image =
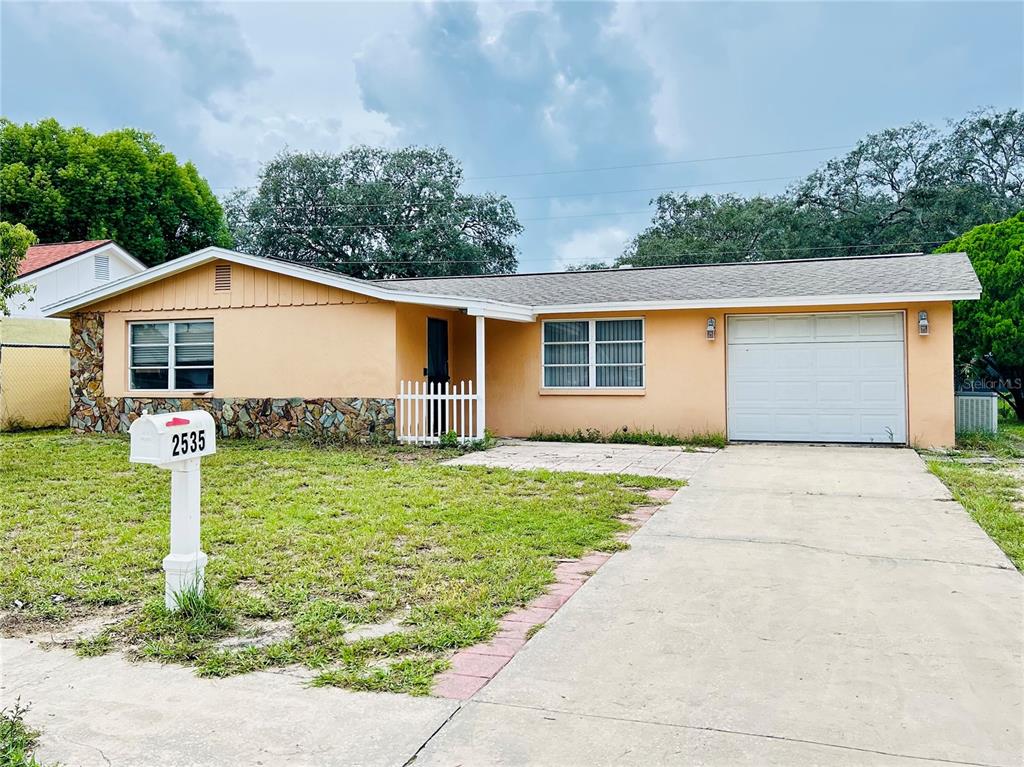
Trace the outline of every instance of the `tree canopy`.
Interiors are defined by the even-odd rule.
[[[939,248],[939,252],[967,252],[983,288],[980,300],[958,302],[955,306],[954,321],[955,349],[961,362],[973,367],[981,377],[1011,405],[1019,419],[1024,420],[1024,211],[1004,221],[979,226]]]
[[[229,226],[240,250],[310,264],[365,278],[432,276],[513,272],[517,264],[514,240],[522,228],[508,199],[490,194],[470,194],[460,191],[462,172],[460,163],[442,148],[408,148],[396,150],[359,146],[337,154],[284,152],[262,168],[256,188],[236,192],[226,203]]]
[[[4,221],[0,221],[0,314],[9,315],[11,310],[7,302],[16,295],[31,292],[27,286],[13,284],[18,276],[18,268],[29,247],[37,242],[35,234],[21,224],[14,224]]]
[[[97,135],[80,127],[64,128],[54,119],[21,125],[0,118],[0,215],[6,220],[24,223],[44,242],[112,238],[147,265],[154,265],[212,244],[226,246],[232,245],[221,206],[206,182],[190,162],[181,164],[149,133],[127,128]]]
[[[781,195],[759,196],[664,194],[653,201],[656,210],[651,225],[634,238],[616,264],[649,265],[852,255],[899,250],[929,250],[977,225],[1001,220],[1024,207],[1024,112],[1014,109],[1005,112],[975,111],[941,131],[920,122],[866,136],[847,154],[829,161]]]

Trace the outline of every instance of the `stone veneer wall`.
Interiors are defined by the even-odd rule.
[[[71,360],[70,413],[70,429],[83,432],[127,432],[130,424],[143,412],[201,409],[212,413],[222,437],[276,437],[292,435],[311,437],[326,437],[357,442],[373,440],[391,441],[395,440],[395,400],[384,398],[196,398],[128,397],[109,398],[103,396],[103,316],[99,313],[81,313],[72,315],[70,349]]]

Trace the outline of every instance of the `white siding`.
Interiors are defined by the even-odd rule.
[[[144,270],[120,255],[112,248],[104,247],[57,264],[18,280],[18,284],[29,284],[35,286],[31,302],[23,296],[16,296],[11,303],[11,316],[39,318],[44,316],[43,308],[56,302]],[[96,255],[109,257],[109,280],[96,279]]]

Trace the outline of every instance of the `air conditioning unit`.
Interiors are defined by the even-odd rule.
[[[956,392],[955,397],[955,427],[957,433],[968,432],[982,432],[996,434],[998,427],[998,396],[992,392]]]

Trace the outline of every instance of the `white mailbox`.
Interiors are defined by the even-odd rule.
[[[178,609],[178,596],[183,589],[194,588],[202,593],[207,556],[200,548],[200,459],[216,452],[214,420],[209,413],[197,410],[143,415],[132,424],[129,430],[131,439],[130,462],[151,464],[171,471],[171,499],[170,554],[162,561],[165,572],[165,605],[170,610]]]
[[[132,424],[129,430],[131,441],[130,462],[145,463],[161,466],[193,458],[198,458],[215,453],[215,425],[212,416],[203,410],[143,415]]]

